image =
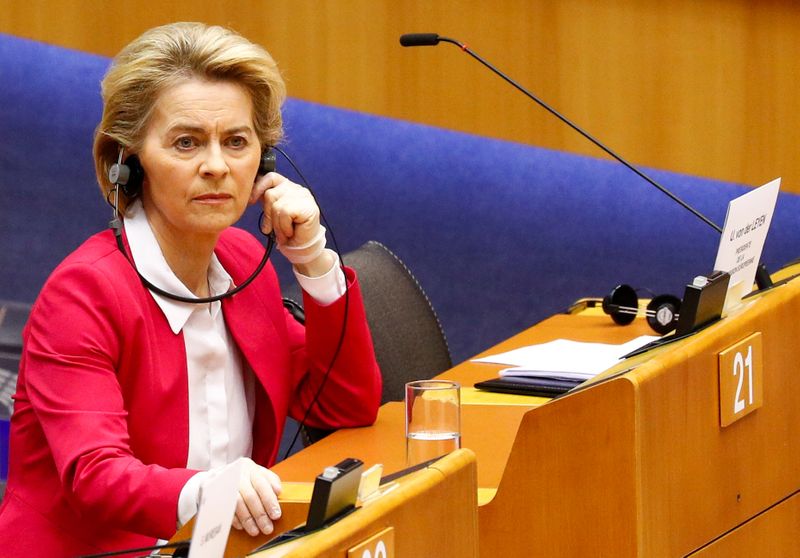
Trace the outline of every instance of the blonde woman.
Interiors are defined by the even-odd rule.
[[[374,421],[380,400],[381,382],[354,272],[340,266],[337,255],[327,248],[318,208],[308,191],[274,172],[258,174],[263,151],[280,140],[284,85],[273,59],[260,47],[224,28],[182,23],[151,29],[118,54],[103,81],[104,114],[95,136],[95,165],[103,196],[115,204],[120,214],[119,243],[111,230],[94,235],[58,266],[42,289],[24,333],[24,347],[10,432],[11,459],[7,489],[0,511],[0,556],[70,556],[149,545],[168,537],[195,513],[202,484],[227,464],[241,458],[244,463],[234,526],[253,534],[271,532],[279,513],[280,480],[267,468],[274,462],[286,415],[307,419],[310,426],[333,428],[366,425]],[[240,292],[229,294],[254,274],[265,250],[250,233],[232,227],[250,203],[263,207],[263,230],[274,233],[279,250],[291,261],[305,294],[306,327],[301,326],[283,309],[277,277],[269,264]],[[128,183],[110,170],[119,162],[132,170]],[[177,295],[177,300],[150,290],[139,275],[165,292]],[[212,302],[185,302],[180,299],[219,299]]]

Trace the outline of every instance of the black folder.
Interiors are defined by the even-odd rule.
[[[496,392],[547,397],[554,397],[562,394],[576,387],[587,380],[580,378],[573,379],[523,376],[503,376],[474,384],[474,388]]]

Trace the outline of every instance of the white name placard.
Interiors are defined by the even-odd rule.
[[[742,297],[752,289],[765,240],[770,226],[776,203],[781,179],[778,178],[731,201],[729,205],[714,267],[715,270],[730,272],[730,279],[725,306],[729,308],[739,303]]]
[[[223,556],[232,522],[238,494],[238,487],[242,464],[242,460],[237,460],[226,467],[216,476],[204,483],[200,503],[192,536],[188,558],[218,558]]]

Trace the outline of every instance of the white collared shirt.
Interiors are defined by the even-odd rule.
[[[252,435],[255,393],[255,377],[247,366],[226,327],[220,302],[197,304],[175,301],[150,292],[176,335],[183,331],[187,363],[189,414],[189,447],[186,467],[203,471],[219,469],[241,457],[251,457],[253,444]],[[125,230],[133,260],[140,274],[153,284],[168,292],[187,297],[195,296],[173,273],[163,256],[140,201],[129,206],[124,222]],[[330,304],[344,293],[345,278],[339,267],[337,258],[330,272],[320,277],[309,278],[295,272],[301,286],[321,304]],[[197,512],[199,487],[208,475],[200,473],[189,480],[181,492],[178,509],[179,526],[188,521]],[[208,275],[209,291],[212,296],[224,293],[234,286],[232,279],[219,262],[216,256],[212,254]]]
[[[227,330],[219,301],[207,304],[193,304],[171,300],[155,293],[151,293],[176,335],[183,332],[187,361],[189,416],[189,447],[186,468],[207,470],[227,464],[239,457],[252,455],[252,425],[254,410],[254,379],[251,371],[244,369],[241,355]],[[132,257],[139,272],[150,282],[164,290],[185,297],[195,296],[175,275],[169,267],[150,227],[142,207],[140,203],[131,206],[124,222]],[[233,282],[216,257],[212,255],[208,276],[209,289],[212,296],[226,292],[233,286]]]

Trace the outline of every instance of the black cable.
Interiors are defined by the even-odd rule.
[[[135,548],[88,555],[83,555],[79,558],[105,558],[115,556],[120,556],[126,554],[131,554],[137,552],[150,552],[165,549],[174,549],[178,550],[187,549],[191,543],[188,539],[183,541],[180,541],[147,547]]]
[[[349,289],[346,274],[345,275],[345,283],[343,321],[335,351],[314,396],[298,426],[297,430],[282,459],[286,459],[290,454],[311,412],[316,405],[341,350],[344,341],[349,311]],[[311,194],[320,211],[320,217],[331,237],[334,250],[338,256],[341,272],[345,273],[343,258],[336,240],[334,232],[324,214],[313,190],[310,186],[309,182],[291,158],[278,146],[272,147],[281,154],[293,168],[303,184]]]
[[[109,227],[113,230],[116,240],[118,248],[137,274],[147,289],[169,299],[187,303],[196,304],[212,303],[234,295],[245,288],[258,276],[265,266],[269,259],[275,243],[274,233],[266,234],[262,231],[259,225],[259,232],[268,239],[262,259],[252,274],[240,285],[224,293],[218,295],[207,297],[184,297],[164,290],[154,285],[141,274],[137,268],[132,258],[127,255],[122,240],[122,222],[117,216],[109,222]]]

